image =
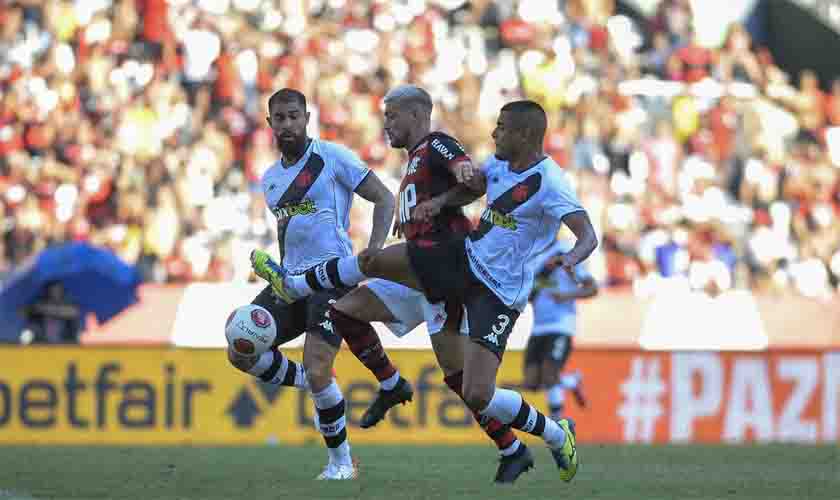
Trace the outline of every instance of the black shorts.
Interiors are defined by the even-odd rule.
[[[549,334],[534,336],[533,334],[529,339],[526,347],[525,356],[525,365],[537,365],[541,366],[544,362],[549,362],[558,370],[562,370],[566,363],[573,349],[573,337],[562,333]]]
[[[307,332],[319,335],[324,340],[334,347],[339,348],[343,339],[333,331],[332,324],[327,315],[330,305],[349,292],[352,288],[330,289],[316,292],[312,295],[289,304],[274,296],[271,286],[266,286],[251,303],[269,310],[277,326],[277,336],[273,346],[282,345],[294,339]]]
[[[468,263],[464,239],[458,238],[439,243],[433,246],[423,246],[412,242],[408,242],[408,254],[412,268],[420,283],[429,302],[445,301],[449,304],[462,303],[466,311],[470,337],[472,341],[482,345],[501,358],[505,350],[508,338],[520,313],[504,304],[486,285],[475,277]]]
[[[468,284],[464,276],[471,275],[465,249],[465,242],[463,238],[453,238],[429,246],[412,241],[407,241],[407,252],[412,270],[417,278],[428,301],[434,303],[445,301],[460,301],[465,295]]]

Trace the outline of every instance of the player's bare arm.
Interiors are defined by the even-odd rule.
[[[572,231],[576,238],[575,246],[569,252],[559,256],[557,259],[557,264],[565,269],[574,281],[578,281],[573,268],[579,263],[585,260],[594,251],[597,246],[597,237],[588,215],[585,211],[577,211],[568,214],[562,218],[564,224]]]
[[[413,219],[419,221],[427,221],[439,214],[443,207],[448,206],[465,206],[484,196],[480,193],[476,193],[463,184],[459,184],[444,193],[429,200],[422,202],[415,207],[412,216]]]
[[[556,302],[565,302],[570,300],[585,299],[597,295],[598,289],[595,281],[591,278],[586,278],[581,280],[577,289],[571,292],[565,293],[555,292],[551,293],[551,298]]]
[[[387,238],[390,225],[394,215],[395,199],[392,193],[382,182],[374,172],[370,172],[362,183],[355,189],[356,194],[375,205],[373,215],[373,225],[368,246],[369,249],[378,249],[382,248]]]

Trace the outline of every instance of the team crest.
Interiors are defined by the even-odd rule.
[[[307,171],[302,171],[297,177],[295,183],[300,187],[306,187],[312,183],[312,175]]]
[[[255,325],[261,328],[265,328],[269,327],[271,323],[271,319],[269,315],[263,310],[259,309],[255,309],[251,311],[251,319]]]
[[[525,200],[528,196],[529,192],[528,186],[524,184],[521,184],[513,190],[512,195],[513,200],[517,202],[521,202]]]

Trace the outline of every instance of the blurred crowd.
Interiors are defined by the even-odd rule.
[[[263,204],[256,181],[277,156],[265,118],[267,97],[282,86],[298,88],[310,98],[311,134],[349,145],[396,190],[404,154],[388,148],[382,132],[381,99],[388,88],[405,81],[425,86],[435,98],[434,126],[457,136],[478,162],[493,153],[491,134],[500,105],[522,96],[540,101],[550,114],[545,149],[568,171],[603,240],[592,266],[597,277],[607,286],[631,286],[639,293],[650,293],[663,278],[678,278],[691,288],[717,294],[734,287],[793,291],[821,299],[837,292],[840,265],[840,81],[822,88],[813,72],[788,76],[740,25],[727,26],[715,37],[697,28],[711,24],[692,9],[700,2],[663,0],[647,26],[618,14],[613,0],[0,0],[0,272],[9,271],[52,242],[86,240],[112,248],[127,261],[138,264],[149,282],[249,280],[248,252],[255,246],[276,247],[274,220]],[[359,250],[367,242],[371,207],[358,201],[352,214],[354,242]],[[482,209],[480,201],[469,209],[473,217]]]

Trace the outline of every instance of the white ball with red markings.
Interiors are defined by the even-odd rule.
[[[225,328],[226,337],[228,344],[236,353],[246,356],[259,356],[271,348],[276,338],[277,331],[274,320],[269,311],[259,305],[249,304],[235,309],[228,318]]]

